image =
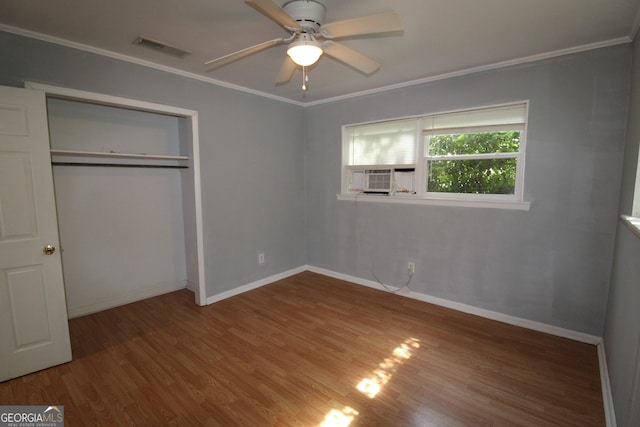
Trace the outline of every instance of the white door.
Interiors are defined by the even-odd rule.
[[[66,305],[59,248],[57,224],[49,146],[45,96],[43,92],[0,86],[0,382],[9,379],[66,362],[71,361],[71,354]],[[51,245],[56,250],[48,255],[44,251],[46,245]]]

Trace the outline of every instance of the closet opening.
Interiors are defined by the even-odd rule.
[[[197,112],[169,106],[32,83],[26,87],[46,92],[52,164],[63,270],[69,319],[186,287],[194,291],[196,305],[206,305],[204,273],[197,117]]]

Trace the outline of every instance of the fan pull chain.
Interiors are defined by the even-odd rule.
[[[308,67],[304,66],[302,68],[302,77],[303,79],[302,90],[305,91],[307,90],[307,84],[309,80],[308,77],[307,68]]]

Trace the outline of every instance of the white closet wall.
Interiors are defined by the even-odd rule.
[[[70,318],[185,287],[187,282],[182,187],[183,176],[180,169],[108,167],[87,166],[53,166],[66,293]],[[53,150],[71,150],[177,156],[184,147],[180,142],[181,126],[179,118],[171,116],[57,99],[48,99],[48,109],[51,145]],[[142,163],[138,160],[128,160],[92,158],[74,158],[74,162],[103,163],[107,162]]]

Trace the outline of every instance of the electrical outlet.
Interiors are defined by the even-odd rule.
[[[408,262],[408,268],[407,266],[409,276],[413,276],[413,275],[415,272],[415,263],[413,262]]]
[[[258,263],[260,264],[264,264],[265,262],[265,254],[263,253],[259,253],[258,256]]]

